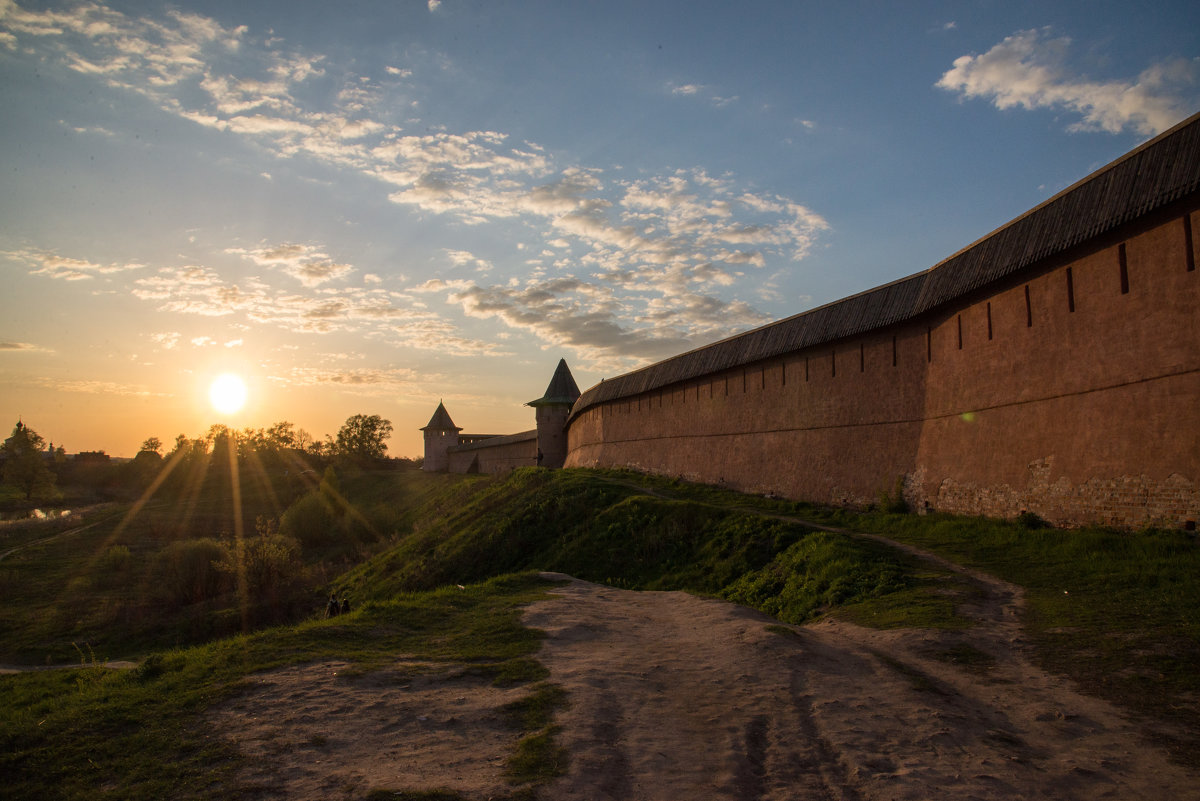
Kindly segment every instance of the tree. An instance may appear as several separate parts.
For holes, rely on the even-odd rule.
[[[338,432],[336,442],[336,452],[339,456],[362,461],[385,458],[387,447],[384,441],[391,435],[393,428],[391,422],[377,415],[364,415],[360,414],[349,417]]]
[[[3,444],[4,463],[3,468],[3,478],[5,482],[14,485],[24,492],[27,500],[34,497],[48,494],[53,491],[56,478],[46,465],[45,441],[42,437],[19,421],[14,428],[11,436]]]
[[[25,500],[29,500],[38,495],[50,493],[54,488],[54,475],[46,465],[46,440],[32,428],[26,427],[24,423],[18,421],[12,430],[12,436],[4,441],[4,480],[25,493]]]
[[[297,447],[300,440],[301,431],[297,431],[293,423],[286,421],[280,421],[268,428],[265,433],[266,441],[276,449],[288,449]]]
[[[156,437],[148,437],[142,444],[138,453],[153,453],[161,456],[161,452],[163,445],[162,441]]]

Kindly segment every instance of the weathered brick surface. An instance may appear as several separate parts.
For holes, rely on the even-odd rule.
[[[757,492],[846,505],[868,505],[903,478],[906,496],[915,507],[1007,517],[1028,510],[1061,525],[1092,522],[1129,526],[1182,523],[1200,517],[1200,316],[1200,270],[1187,270],[1183,218],[1177,214],[1132,225],[1118,236],[1079,250],[1070,258],[1035,266],[1003,286],[994,286],[926,318],[634,397],[588,408],[569,425],[567,466],[625,466]],[[1119,263],[1124,250],[1129,290],[1122,293]],[[1192,207],[1191,228],[1200,231],[1200,214]]]

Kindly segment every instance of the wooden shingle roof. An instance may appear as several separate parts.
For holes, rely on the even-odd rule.
[[[525,405],[534,407],[552,405],[570,406],[579,398],[581,393],[564,359],[561,359],[544,394],[541,398],[529,402]]]
[[[602,382],[585,391],[572,408],[572,418],[593,405],[655,390],[680,382],[899,323],[935,309],[1200,190],[1200,117],[1199,113],[1087,177],[928,270],[794,316],[728,338]]]
[[[419,430],[448,431],[453,431],[457,432],[463,430],[459,427],[455,426],[444,406],[442,402],[440,402],[428,424]]]

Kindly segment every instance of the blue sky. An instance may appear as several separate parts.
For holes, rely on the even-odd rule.
[[[321,439],[354,413],[379,414],[393,421],[392,455],[417,455],[423,426],[440,400],[469,433],[505,433],[533,427],[525,402],[540,395],[560,357],[566,357],[580,386],[927,268],[1200,108],[1200,7],[1193,2],[744,3],[666,2],[345,2],[34,3],[0,0],[0,279],[0,421],[22,419],[65,448],[132,455],[145,437],[199,436],[214,422],[259,428],[286,419]],[[243,411],[222,417],[207,404],[206,387],[221,372],[236,372],[251,386]]]

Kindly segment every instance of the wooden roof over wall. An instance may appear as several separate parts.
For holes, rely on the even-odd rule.
[[[919,316],[1200,190],[1200,117],[1199,113],[1082,180],[928,270],[688,352],[595,385],[583,393],[572,409],[572,418],[590,406],[663,388],[669,385],[896,324]]]

